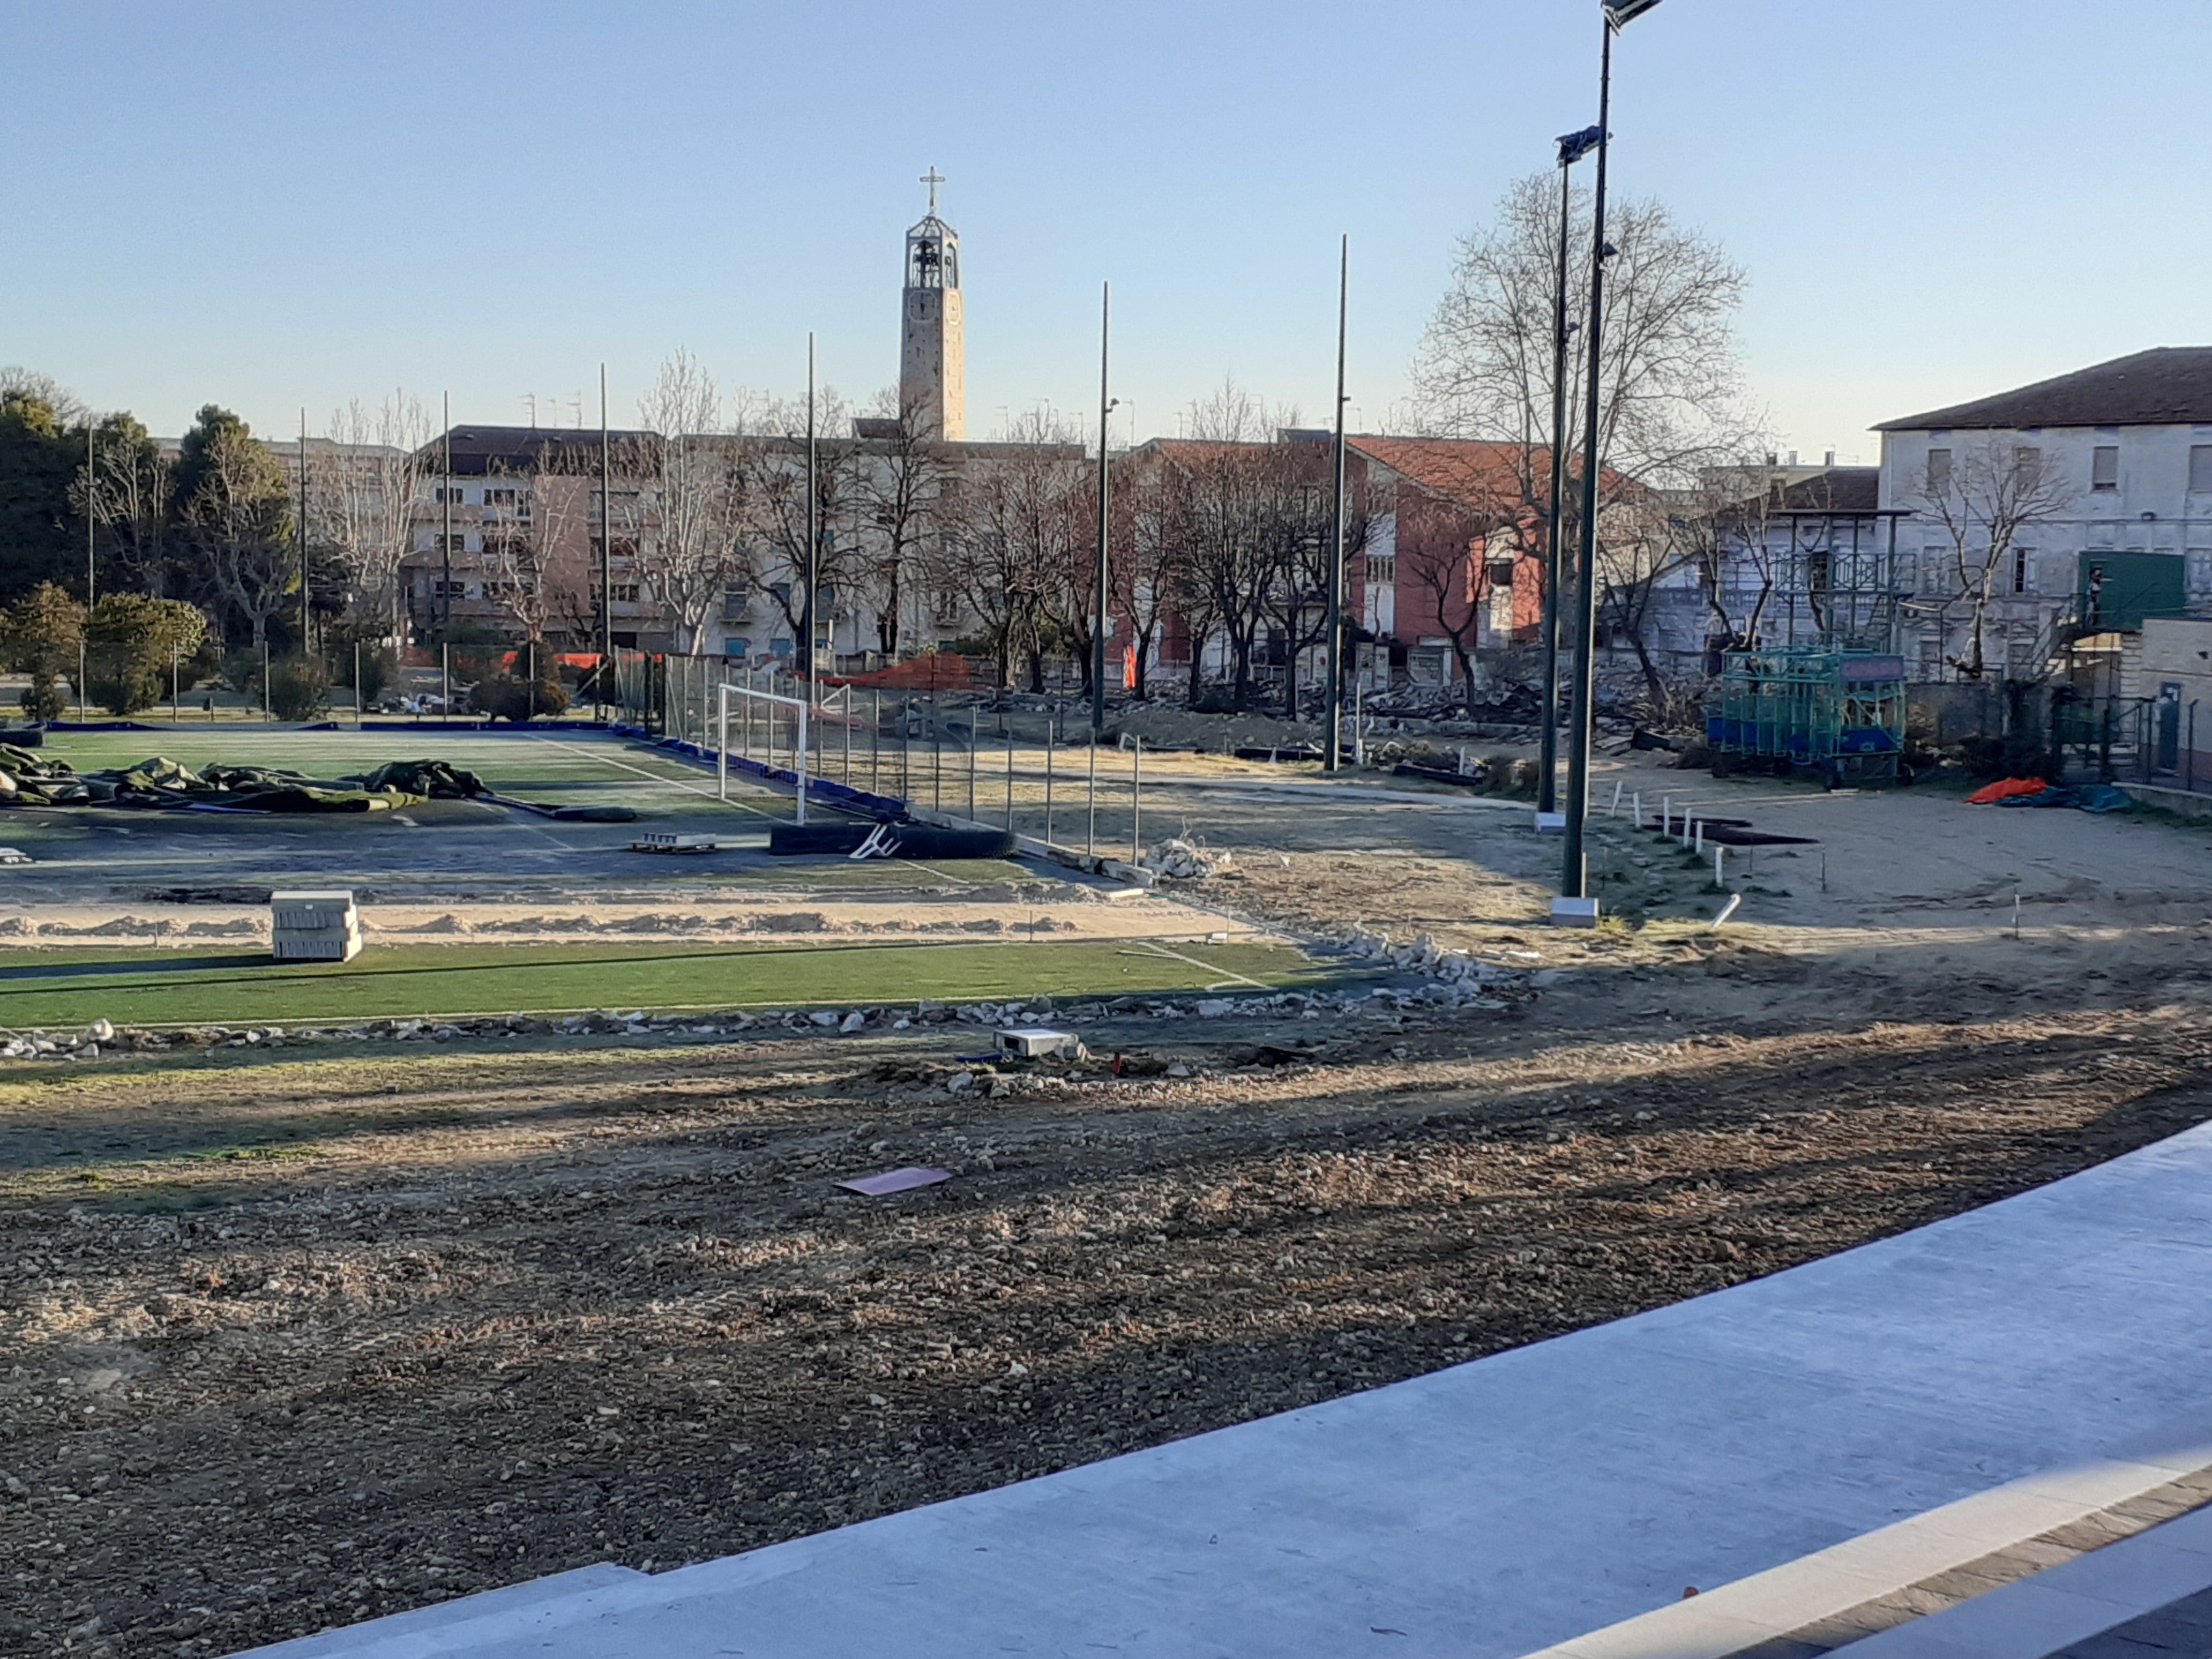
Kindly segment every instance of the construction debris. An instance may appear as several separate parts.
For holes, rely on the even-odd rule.
[[[951,1179],[951,1172],[942,1169],[918,1166],[908,1166],[872,1175],[860,1176],[836,1183],[841,1188],[869,1196],[885,1195],[939,1183]]]
[[[1200,843],[1177,836],[1158,843],[1143,859],[1140,867],[1172,879],[1201,880],[1233,867],[1233,855],[1224,850],[1208,849]]]

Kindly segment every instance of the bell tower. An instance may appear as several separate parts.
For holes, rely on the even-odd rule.
[[[937,189],[945,180],[933,167],[921,180],[929,189],[929,212],[906,233],[899,386],[902,410],[926,434],[953,442],[964,440],[964,343],[958,235],[938,216]]]

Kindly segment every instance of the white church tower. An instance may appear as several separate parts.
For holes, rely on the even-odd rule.
[[[900,395],[902,411],[929,435],[954,442],[964,439],[964,348],[958,235],[937,216],[937,191],[945,180],[933,167],[922,180],[929,187],[929,212],[907,233],[902,305]]]

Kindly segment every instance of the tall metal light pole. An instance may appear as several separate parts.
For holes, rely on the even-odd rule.
[[[88,660],[88,636],[90,615],[96,603],[96,517],[94,501],[96,477],[96,428],[89,411],[87,415],[87,473],[85,499],[85,514],[87,527],[87,573],[86,627],[80,629],[80,661],[76,686],[76,700],[82,718],[88,710],[85,689]]]
[[[301,590],[300,617],[301,640],[299,647],[303,657],[312,651],[309,570],[307,537],[308,502],[307,412],[303,405],[300,412],[299,465],[300,471],[300,506],[295,542]]]
[[[1348,307],[1348,232],[1340,241],[1339,330],[1333,451],[1333,479],[1329,564],[1328,574],[1324,740],[1324,771],[1331,774],[1340,770],[1342,689],[1343,599],[1345,584],[1346,378]]]
[[[595,682],[600,691],[595,701],[604,708],[607,701],[605,694],[614,666],[611,621],[611,444],[607,372],[604,361],[600,366],[601,420],[599,516],[600,568],[600,665]]]
[[[1598,143],[1601,130],[1594,126],[1559,137],[1560,210],[1555,310],[1547,568],[1541,625],[1544,659],[1543,713],[1540,732],[1539,814],[1558,813],[1557,780],[1559,667],[1559,593],[1564,567],[1560,545],[1564,522],[1563,497],[1566,484],[1566,382],[1569,341],[1574,326],[1567,316],[1571,167]]]
[[[1613,36],[1625,24],[1659,4],[1661,0],[1602,0],[1601,88],[1594,193],[1589,313],[1585,339],[1588,368],[1574,634],[1576,660],[1561,887],[1562,899],[1587,899],[1585,838],[1593,720],[1595,561],[1601,431],[1601,359],[1604,264],[1609,251],[1604,236],[1607,173],[1611,49]]]
[[[453,501],[453,493],[451,444],[450,392],[442,396],[443,434],[442,439],[443,481],[441,490],[443,515],[441,536],[441,573],[439,620],[440,644],[443,647],[449,631],[452,586]]]
[[[817,434],[816,336],[811,330],[808,336],[805,472],[806,517],[806,546],[803,570],[804,591],[801,609],[802,638],[801,646],[810,705],[816,700],[815,611],[819,569],[820,539],[817,486]]]
[[[1108,658],[1109,496],[1109,422],[1116,401],[1109,398],[1110,282],[1102,283],[1100,421],[1097,492],[1097,519],[1092,664],[1091,726],[1095,742],[1104,725],[1106,665]]]

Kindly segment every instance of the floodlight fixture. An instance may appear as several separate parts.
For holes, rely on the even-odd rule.
[[[1559,147],[1559,164],[1563,167],[1571,166],[1596,147],[1603,135],[1601,129],[1594,125],[1573,133],[1559,137],[1556,141]]]
[[[1656,8],[1662,0],[1601,0],[1607,27],[1616,33],[1638,17]]]

